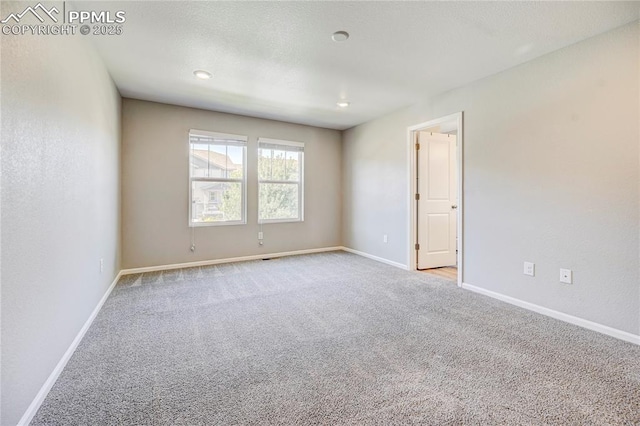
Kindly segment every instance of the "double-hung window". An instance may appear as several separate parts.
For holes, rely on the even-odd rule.
[[[246,157],[247,137],[236,135],[197,130],[192,129],[189,133],[189,226],[246,224]]]
[[[260,223],[275,222],[286,222],[303,221],[303,200],[304,192],[303,181],[304,159],[304,143],[262,138],[258,139],[259,219]]]

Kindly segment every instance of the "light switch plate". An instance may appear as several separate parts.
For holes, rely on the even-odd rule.
[[[524,269],[523,273],[526,275],[531,276],[535,276],[535,264],[531,262],[524,262]]]

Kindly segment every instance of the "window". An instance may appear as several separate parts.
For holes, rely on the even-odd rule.
[[[304,147],[303,143],[260,138],[258,142],[258,168],[259,190],[259,222],[287,222],[303,220],[303,171]]]
[[[189,135],[190,188],[189,226],[198,226],[240,224],[246,223],[246,154],[247,137],[242,136],[195,130],[190,130]]]

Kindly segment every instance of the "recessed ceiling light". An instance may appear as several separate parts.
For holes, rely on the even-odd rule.
[[[345,31],[337,31],[333,33],[332,37],[333,41],[337,42],[341,42],[346,41],[349,37],[349,33]]]
[[[349,107],[350,103],[351,102],[345,101],[339,101],[338,103],[337,101],[337,106],[341,108],[345,108]]]
[[[213,75],[211,73],[204,70],[197,70],[192,73],[195,75],[195,76],[201,79],[208,79],[212,78]]]

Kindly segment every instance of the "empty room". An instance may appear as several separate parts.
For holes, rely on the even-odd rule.
[[[34,1],[0,1],[0,425],[640,425],[640,1],[433,2],[429,1]]]

